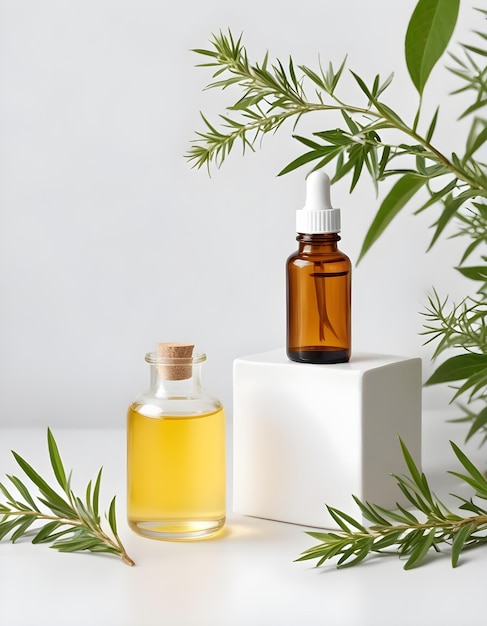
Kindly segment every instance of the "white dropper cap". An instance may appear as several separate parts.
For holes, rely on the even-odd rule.
[[[340,217],[340,209],[331,207],[330,192],[330,179],[323,169],[319,169],[311,172],[306,179],[306,199],[304,207],[296,211],[296,232],[306,234],[316,234],[335,233],[340,232],[341,228]]]

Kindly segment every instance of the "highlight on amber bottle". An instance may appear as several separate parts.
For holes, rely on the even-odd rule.
[[[149,389],[138,396],[128,409],[127,422],[127,513],[129,526],[140,535],[156,539],[177,540],[205,538],[216,534],[225,525],[226,509],[225,431],[224,410],[219,400],[205,393],[201,384],[201,366],[206,359],[205,354],[193,354],[193,344],[159,343],[155,353],[148,353],[145,360],[151,365],[151,384]]]
[[[351,263],[349,258],[338,249],[340,226],[340,209],[332,208],[330,198],[330,179],[323,170],[314,170],[307,178],[305,206],[296,212],[296,223],[298,250],[287,259],[287,355],[292,361],[312,363],[340,363],[349,361],[351,352]]]

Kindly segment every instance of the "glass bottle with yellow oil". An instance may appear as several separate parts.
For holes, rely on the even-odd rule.
[[[226,507],[225,423],[224,410],[219,400],[206,394],[201,386],[201,367],[206,359],[205,353],[193,354],[193,344],[159,343],[156,352],[147,354],[145,358],[151,368],[151,387],[138,396],[128,409],[127,424],[127,503],[128,523],[135,532],[146,537],[165,540],[179,540],[205,538],[216,534],[225,525]]]
[[[330,195],[330,179],[323,170],[317,169],[307,176],[305,206],[296,212],[296,226],[299,249],[287,259],[287,355],[290,360],[308,363],[340,363],[349,361],[351,352],[351,263],[349,258],[338,249],[340,225],[340,210],[331,206]]]

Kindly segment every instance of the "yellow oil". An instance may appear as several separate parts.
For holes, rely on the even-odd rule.
[[[127,471],[128,481],[127,504],[129,525],[135,532],[149,537],[163,539],[186,539],[207,537],[219,531],[225,523],[226,500],[225,461],[225,418],[223,408],[211,413],[192,415],[165,415],[150,417],[139,412],[142,408],[132,404],[128,410],[127,435]]]

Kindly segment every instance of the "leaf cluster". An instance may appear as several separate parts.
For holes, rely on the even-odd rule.
[[[435,205],[444,206],[435,224],[431,245],[435,243],[453,217],[472,200],[484,206],[487,195],[487,178],[484,164],[474,158],[487,139],[487,120],[474,116],[463,156],[443,154],[433,143],[440,111],[439,105],[425,125],[421,121],[423,94],[430,72],[445,51],[457,19],[460,0],[419,0],[408,27],[405,41],[406,61],[413,84],[419,93],[419,107],[412,121],[408,122],[383,99],[393,79],[392,74],[384,80],[377,74],[370,83],[355,72],[350,72],[358,89],[357,102],[345,102],[339,95],[339,89],[346,65],[346,58],[336,70],[332,62],[315,69],[295,63],[291,56],[286,64],[278,59],[270,65],[267,53],[261,63],[251,63],[241,37],[235,38],[231,31],[212,36],[211,48],[194,50],[208,61],[199,66],[215,68],[212,81],[206,88],[226,90],[230,87],[239,91],[239,96],[220,118],[220,127],[201,115],[207,130],[198,133],[186,157],[195,166],[221,166],[237,141],[241,142],[243,151],[254,148],[267,133],[274,133],[289,119],[294,118],[293,130],[304,114],[339,112],[343,122],[341,126],[315,132],[310,136],[292,135],[306,150],[280,171],[281,175],[312,162],[314,169],[334,164],[333,183],[347,176],[351,177],[350,190],[353,190],[364,172],[368,173],[377,189],[379,184],[392,177],[396,180],[384,198],[365,237],[360,258],[366,253],[398,213],[415,198],[422,196],[417,213]],[[451,70],[464,83],[459,90],[474,94],[474,102],[463,112],[462,117],[477,114],[486,103],[487,72],[476,59],[487,55],[481,46],[463,45],[463,55],[451,56],[453,63]],[[479,31],[475,34],[484,42],[487,35]]]
[[[486,28],[473,31],[473,43],[460,44],[459,54],[447,51],[457,20],[461,0],[418,0],[408,25],[405,40],[405,62],[419,101],[412,119],[395,110],[386,99],[394,75],[383,78],[377,74],[370,81],[349,70],[358,94],[354,101],[346,101],[340,94],[348,59],[335,66],[330,60],[314,69],[295,63],[291,56],[286,64],[279,60],[271,64],[267,53],[261,63],[250,62],[241,37],[235,38],[231,31],[213,36],[210,48],[194,50],[209,62],[201,65],[215,70],[209,88],[238,90],[237,98],[213,124],[202,114],[205,130],[197,133],[186,157],[196,167],[222,165],[238,141],[244,151],[254,149],[267,133],[274,133],[292,120],[292,133],[302,152],[282,169],[280,175],[311,164],[313,168],[334,167],[332,182],[349,177],[351,193],[364,174],[370,177],[378,194],[387,181],[387,188],[365,237],[359,257],[360,261],[404,207],[414,205],[416,214],[437,209],[430,249],[454,222],[457,226],[456,236],[466,236],[469,242],[457,270],[478,285],[476,293],[455,306],[434,292],[425,313],[427,342],[437,342],[434,358],[452,348],[461,351],[438,366],[426,384],[456,383],[455,399],[465,393],[470,405],[474,400],[487,404],[486,298],[487,290],[487,256],[481,256],[478,264],[466,265],[467,258],[487,242],[487,165],[479,157],[487,142],[487,120],[482,114],[487,103]],[[486,511],[469,500],[459,507],[474,514],[466,519],[449,511],[430,491],[426,478],[417,469],[404,449],[411,476],[395,478],[406,497],[426,518],[422,521],[404,508],[389,512],[378,506],[356,500],[364,517],[374,524],[368,529],[337,509],[328,509],[343,532],[314,534],[323,544],[306,552],[302,559],[318,558],[320,563],[337,556],[339,566],[358,563],[372,552],[383,553],[395,550],[406,559],[406,569],[417,565],[431,549],[447,543],[452,546],[452,564],[456,565],[461,550],[485,542]],[[449,53],[449,69],[461,85],[450,95],[465,94],[469,101],[459,118],[470,124],[462,153],[444,151],[437,146],[438,123],[441,113],[441,94],[431,108],[435,112],[426,118],[423,105],[428,79],[443,54]],[[461,478],[476,489],[479,498],[486,498],[485,480],[455,445],[453,450],[468,473]],[[300,119],[307,113],[320,114],[322,120],[333,114],[332,124],[304,137],[296,131]],[[487,441],[487,407],[476,413],[469,406],[463,419],[471,423],[467,438],[482,430]],[[485,22],[487,10],[475,9]]]
[[[64,495],[61,495],[42,478],[27,461],[14,451],[12,453],[17,463],[27,477],[39,491],[41,495],[33,496],[24,481],[15,476],[7,474],[7,478],[18,494],[12,495],[11,488],[0,482],[0,491],[6,499],[5,503],[0,503],[0,540],[9,537],[12,543],[29,534],[36,522],[32,543],[51,543],[51,547],[62,552],[86,551],[118,555],[127,565],[134,565],[134,561],[127,554],[117,533],[116,510],[116,498],[112,498],[106,517],[113,536],[111,537],[103,530],[99,510],[99,503],[102,469],[98,472],[95,482],[90,481],[87,486],[84,500],[75,495],[71,487],[71,473],[67,475],[59,453],[58,447],[52,432],[48,428],[47,435],[49,455],[54,476]]]
[[[407,465],[409,475],[394,475],[397,485],[413,510],[398,504],[396,509],[392,510],[353,497],[363,517],[372,524],[368,527],[344,512],[328,506],[328,510],[340,530],[336,532],[309,532],[308,534],[320,542],[302,553],[296,561],[317,560],[316,567],[334,559],[338,568],[355,566],[372,554],[380,556],[395,554],[405,560],[404,569],[408,570],[420,565],[431,551],[440,552],[445,548],[449,551],[452,566],[456,568],[462,551],[487,543],[487,510],[478,505],[474,500],[455,496],[460,501],[459,512],[453,512],[432,492],[426,476],[417,467],[405,444],[401,441],[402,452]],[[454,471],[450,472],[474,490],[477,499],[487,500],[487,481],[482,473],[452,441],[452,449],[463,468],[461,472]]]
[[[425,319],[423,335],[427,337],[426,343],[435,342],[436,346],[432,357],[434,361],[442,354],[452,350],[461,352],[444,360],[436,369],[425,384],[430,385],[447,383],[453,387],[454,391],[451,401],[455,401],[461,396],[466,397],[469,406],[460,405],[465,416],[453,421],[464,422],[471,424],[466,436],[467,441],[478,432],[482,435],[483,444],[487,439],[487,257],[481,254],[479,263],[467,267],[463,264],[468,257],[478,246],[487,242],[487,205],[475,203],[468,213],[459,215],[460,228],[457,235],[468,236],[471,241],[464,254],[461,263],[456,269],[466,278],[475,282],[478,287],[474,296],[467,296],[458,304],[450,303],[448,297],[441,299],[435,289],[428,299],[428,304],[423,313]],[[472,410],[473,406],[480,406],[480,410]]]
[[[479,285],[476,295],[452,306],[434,292],[425,311],[427,343],[438,342],[433,359],[452,347],[463,352],[443,363],[428,381],[428,385],[462,381],[453,398],[465,393],[470,401],[479,400],[485,405],[487,393],[486,342],[485,323],[487,284],[487,257],[481,256],[479,264],[465,265],[471,254],[487,242],[487,165],[478,158],[487,141],[487,120],[481,115],[487,103],[486,31],[482,28],[472,32],[473,43],[459,44],[460,52],[453,54],[447,49],[456,24],[460,5],[459,0],[419,0],[410,19],[405,36],[405,59],[411,80],[419,99],[417,111],[409,121],[386,102],[393,74],[384,79],[377,75],[370,81],[350,71],[358,92],[355,102],[346,102],[340,95],[341,82],[345,73],[347,58],[336,68],[331,61],[314,69],[294,62],[291,56],[286,64],[279,60],[271,64],[267,53],[261,63],[251,63],[241,37],[235,38],[230,31],[213,36],[210,49],[194,50],[208,61],[200,66],[213,68],[213,80],[207,88],[236,89],[240,95],[220,118],[220,128],[203,117],[207,132],[200,132],[186,156],[196,166],[222,165],[238,139],[245,150],[254,148],[268,132],[275,133],[287,120],[294,119],[293,136],[304,151],[281,170],[281,175],[311,164],[313,168],[334,167],[333,182],[349,176],[351,192],[365,173],[370,177],[377,191],[385,181],[390,182],[364,239],[358,261],[366,254],[400,212],[414,202],[416,215],[434,207],[440,212],[434,222],[430,247],[434,245],[453,221],[458,226],[455,235],[469,240],[457,271]],[[449,59],[449,69],[461,85],[450,95],[465,94],[469,101],[459,118],[470,122],[463,153],[441,151],[436,144],[437,127],[440,116],[440,99],[430,119],[423,120],[423,99],[431,72],[445,52]],[[294,132],[301,117],[307,113],[334,114],[332,126],[305,136]],[[474,426],[469,435],[482,429],[487,437],[486,413],[475,414],[469,408],[465,416]],[[485,22],[487,10],[475,9]],[[336,113],[343,123],[336,127]],[[465,370],[464,362],[475,364]]]
[[[247,148],[253,149],[260,137],[267,133],[276,131],[287,118],[300,115],[308,111],[309,105],[306,101],[302,84],[297,78],[294,63],[291,58],[287,67],[278,59],[274,65],[270,66],[267,53],[261,63],[250,64],[241,36],[236,39],[230,30],[227,35],[220,33],[212,37],[212,49],[194,49],[195,52],[207,58],[207,62],[199,64],[198,67],[217,67],[212,78],[217,79],[208,84],[207,89],[214,88],[226,89],[234,85],[240,87],[241,95],[234,104],[227,108],[230,113],[219,116],[222,127],[220,131],[201,114],[207,131],[196,133],[198,138],[186,156],[196,167],[209,166],[213,160],[220,166],[233,149],[235,142],[240,142],[244,153]]]

